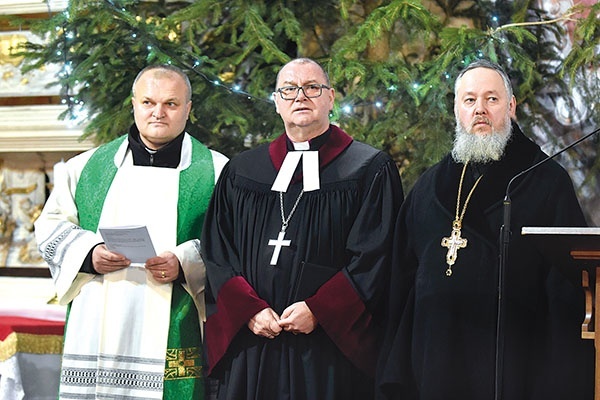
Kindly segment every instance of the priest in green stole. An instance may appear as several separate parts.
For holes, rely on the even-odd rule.
[[[70,305],[66,328],[59,398],[200,399],[204,398],[203,361],[201,339],[204,310],[205,268],[201,258],[199,237],[206,209],[218,175],[227,161],[226,157],[207,148],[184,131],[191,107],[191,85],[186,75],[178,68],[168,65],[154,65],[141,70],[133,84],[132,99],[135,122],[128,134],[57,165],[54,174],[54,188],[34,228],[39,248],[51,271],[60,303]],[[144,262],[132,262],[126,256],[109,250],[98,232],[98,228],[133,226],[147,226],[156,254]]]

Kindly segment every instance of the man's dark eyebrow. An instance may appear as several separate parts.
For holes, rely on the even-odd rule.
[[[169,102],[175,103],[179,103],[182,101],[175,97],[172,98],[169,98],[163,101],[163,103],[171,103]],[[148,100],[154,102],[156,102],[157,101],[151,98],[152,97],[144,96],[141,100],[141,101]]]
[[[293,82],[288,81],[284,81],[283,83],[282,81],[282,86],[295,86],[297,85]],[[317,80],[313,80],[315,79],[308,81],[302,85],[318,84]]]

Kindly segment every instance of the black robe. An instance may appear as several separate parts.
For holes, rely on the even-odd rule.
[[[484,166],[483,176],[470,201],[463,222],[462,237],[468,240],[467,248],[459,249],[452,276],[445,276],[447,248],[441,246],[441,238],[450,236],[456,208],[456,197],[463,164],[456,164],[449,155],[425,173],[414,186],[403,205],[397,221],[392,271],[389,323],[377,373],[378,386],[389,399],[453,400],[495,399],[497,300],[500,231],[503,221],[502,202],[508,182],[514,175],[546,157],[539,147],[523,135],[513,122],[513,135],[502,160]],[[555,399],[591,399],[593,395],[593,340],[581,340],[581,324],[584,319],[584,299],[579,270],[567,270],[544,259],[520,232],[522,226],[587,226],[568,174],[552,159],[513,183],[510,193],[512,202],[511,235],[506,264],[501,329],[501,398],[508,400]],[[462,192],[461,206],[477,175],[468,167]]]
[[[320,170],[320,190],[304,192],[287,230],[285,238],[291,240],[291,246],[282,248],[277,265],[269,265],[275,247],[268,245],[269,240],[277,238],[282,225],[279,197],[271,188],[289,146],[285,134],[272,143],[243,153],[232,159],[221,174],[208,210],[202,238],[202,251],[207,270],[207,315],[205,340],[210,377],[218,380],[218,399],[367,399],[373,397],[373,379],[381,330],[381,306],[389,273],[389,260],[394,221],[404,196],[397,167],[389,156],[367,145],[354,141],[337,127],[331,126],[328,132],[311,141],[311,150],[319,148]],[[309,334],[294,335],[284,331],[274,339],[255,336],[246,324],[259,310],[270,307],[279,314],[292,303],[304,299],[318,321],[317,329]],[[295,179],[284,196],[286,217],[302,188],[302,179]]]

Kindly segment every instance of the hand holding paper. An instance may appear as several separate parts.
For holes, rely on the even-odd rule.
[[[120,227],[103,227],[98,229],[104,241],[106,246],[109,250],[123,255],[129,259],[132,263],[144,263],[149,258],[157,256],[146,226],[122,226]]]

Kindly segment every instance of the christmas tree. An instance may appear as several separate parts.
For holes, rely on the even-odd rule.
[[[200,0],[196,1],[72,0],[67,8],[46,20],[31,21],[17,20],[13,23],[28,23],[32,31],[46,38],[46,45],[28,43],[19,50],[25,57],[24,72],[55,62],[64,66],[56,82],[61,87],[63,101],[70,106],[64,118],[74,118],[83,111],[89,116],[85,131],[101,144],[127,131],[132,122],[130,92],[134,77],[141,68],[151,63],[172,63],[187,70],[194,89],[189,131],[206,144],[230,156],[282,133],[283,127],[271,101],[277,70],[290,59],[301,56],[316,59],[326,68],[337,93],[337,104],[331,119],[356,138],[389,152],[398,163],[407,190],[426,167],[431,166],[450,149],[454,131],[453,86],[456,74],[464,65],[477,58],[487,58],[502,64],[512,78],[518,103],[517,116],[522,129],[549,153],[598,126],[600,117],[594,113],[600,93],[600,4],[588,1],[573,8],[544,9],[539,1],[462,1],[422,0],[310,1]],[[598,141],[588,140],[560,160],[571,171],[590,221],[600,223],[595,196],[598,191]]]

